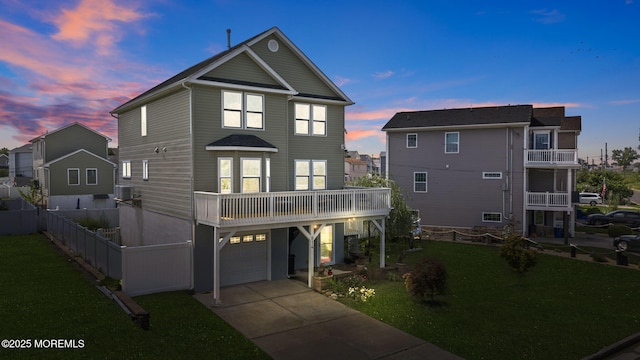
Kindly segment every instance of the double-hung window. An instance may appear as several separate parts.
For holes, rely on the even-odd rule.
[[[417,134],[413,133],[409,134],[407,134],[406,143],[406,147],[409,148],[417,148]]]
[[[446,132],[445,135],[445,153],[459,153],[459,132]]]
[[[322,190],[326,189],[327,171],[327,164],[326,160],[295,160],[295,190]]]
[[[414,172],[414,192],[427,192],[427,172]]]
[[[327,107],[323,105],[317,105],[302,103],[295,103],[295,135],[326,136]]]
[[[222,91],[223,115],[222,123],[223,127],[231,128],[254,129],[264,129],[264,99],[263,95],[257,94],[245,93],[237,91]]]
[[[68,178],[68,185],[80,185],[80,172],[78,168],[69,168],[68,170],[67,168]]]
[[[261,159],[257,158],[241,158],[241,192],[244,193],[260,192],[261,188]]]
[[[98,172],[97,168],[87,168],[86,171],[86,184],[89,185],[98,185]]]

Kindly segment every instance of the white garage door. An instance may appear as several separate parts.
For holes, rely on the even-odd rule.
[[[222,249],[220,255],[220,285],[224,286],[259,281],[267,279],[267,243],[265,234],[233,236],[228,243]]]

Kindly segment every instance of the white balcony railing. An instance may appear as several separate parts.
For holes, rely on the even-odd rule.
[[[571,149],[550,149],[548,150],[525,150],[525,159],[526,165],[578,165],[577,150]]]
[[[257,225],[295,222],[300,221],[316,221],[334,219],[369,216],[383,216],[388,215],[390,208],[390,188],[358,188],[358,189],[306,191],[272,192],[223,194],[198,191],[194,192],[197,223],[219,227]]]
[[[570,199],[571,200],[570,194],[566,192],[559,193],[541,192],[526,192],[526,206],[530,207],[543,208],[569,208],[571,205]]]

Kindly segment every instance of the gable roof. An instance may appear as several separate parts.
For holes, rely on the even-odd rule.
[[[112,165],[114,168],[118,166],[117,165],[109,160],[99,156],[91,152],[84,149],[79,149],[77,150],[60,157],[50,161],[44,164],[45,168],[57,162],[76,155],[80,153],[85,153],[90,155],[100,160]]]
[[[327,100],[343,101],[349,105],[353,103],[316,65],[285,36],[276,26],[270,29],[186,69],[114,109],[109,113],[114,114],[121,113],[167,91],[187,83],[201,83],[205,80],[208,84],[215,83],[230,85],[254,86],[263,89],[271,89],[289,94],[310,97],[325,98],[321,96],[310,94],[302,94],[297,91],[289,84],[284,79],[256,54],[249,47],[269,36],[274,35],[287,44],[292,51],[330,88],[339,96]],[[268,74],[280,85],[250,83],[226,79],[205,77],[205,74],[242,53],[246,53]]]
[[[251,151],[278,152],[277,147],[266,141],[254,135],[232,134],[209,144],[204,148],[207,150],[221,150],[228,151],[232,150]]]
[[[386,131],[439,127],[459,127],[491,125],[512,126],[529,125],[533,108],[532,105],[510,105],[508,106],[486,107],[452,109],[436,110],[405,112],[396,113],[384,126],[381,130]]]
[[[75,123],[71,123],[59,128],[52,131],[49,131],[44,134],[30,140],[28,142],[32,143],[36,141],[45,139],[46,137],[47,136],[57,132],[62,131],[73,126],[79,126],[84,128],[106,139],[107,141],[111,141],[112,139],[78,122],[73,122]]]

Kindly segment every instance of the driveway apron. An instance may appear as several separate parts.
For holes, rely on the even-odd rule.
[[[306,287],[302,282],[287,279],[274,281],[264,281],[226,287],[221,289],[221,306],[211,306],[213,300],[211,293],[203,293],[194,295],[198,300],[256,344],[276,360],[344,358],[355,359],[462,359],[457,356],[441,349],[434,345],[363,314]]]

